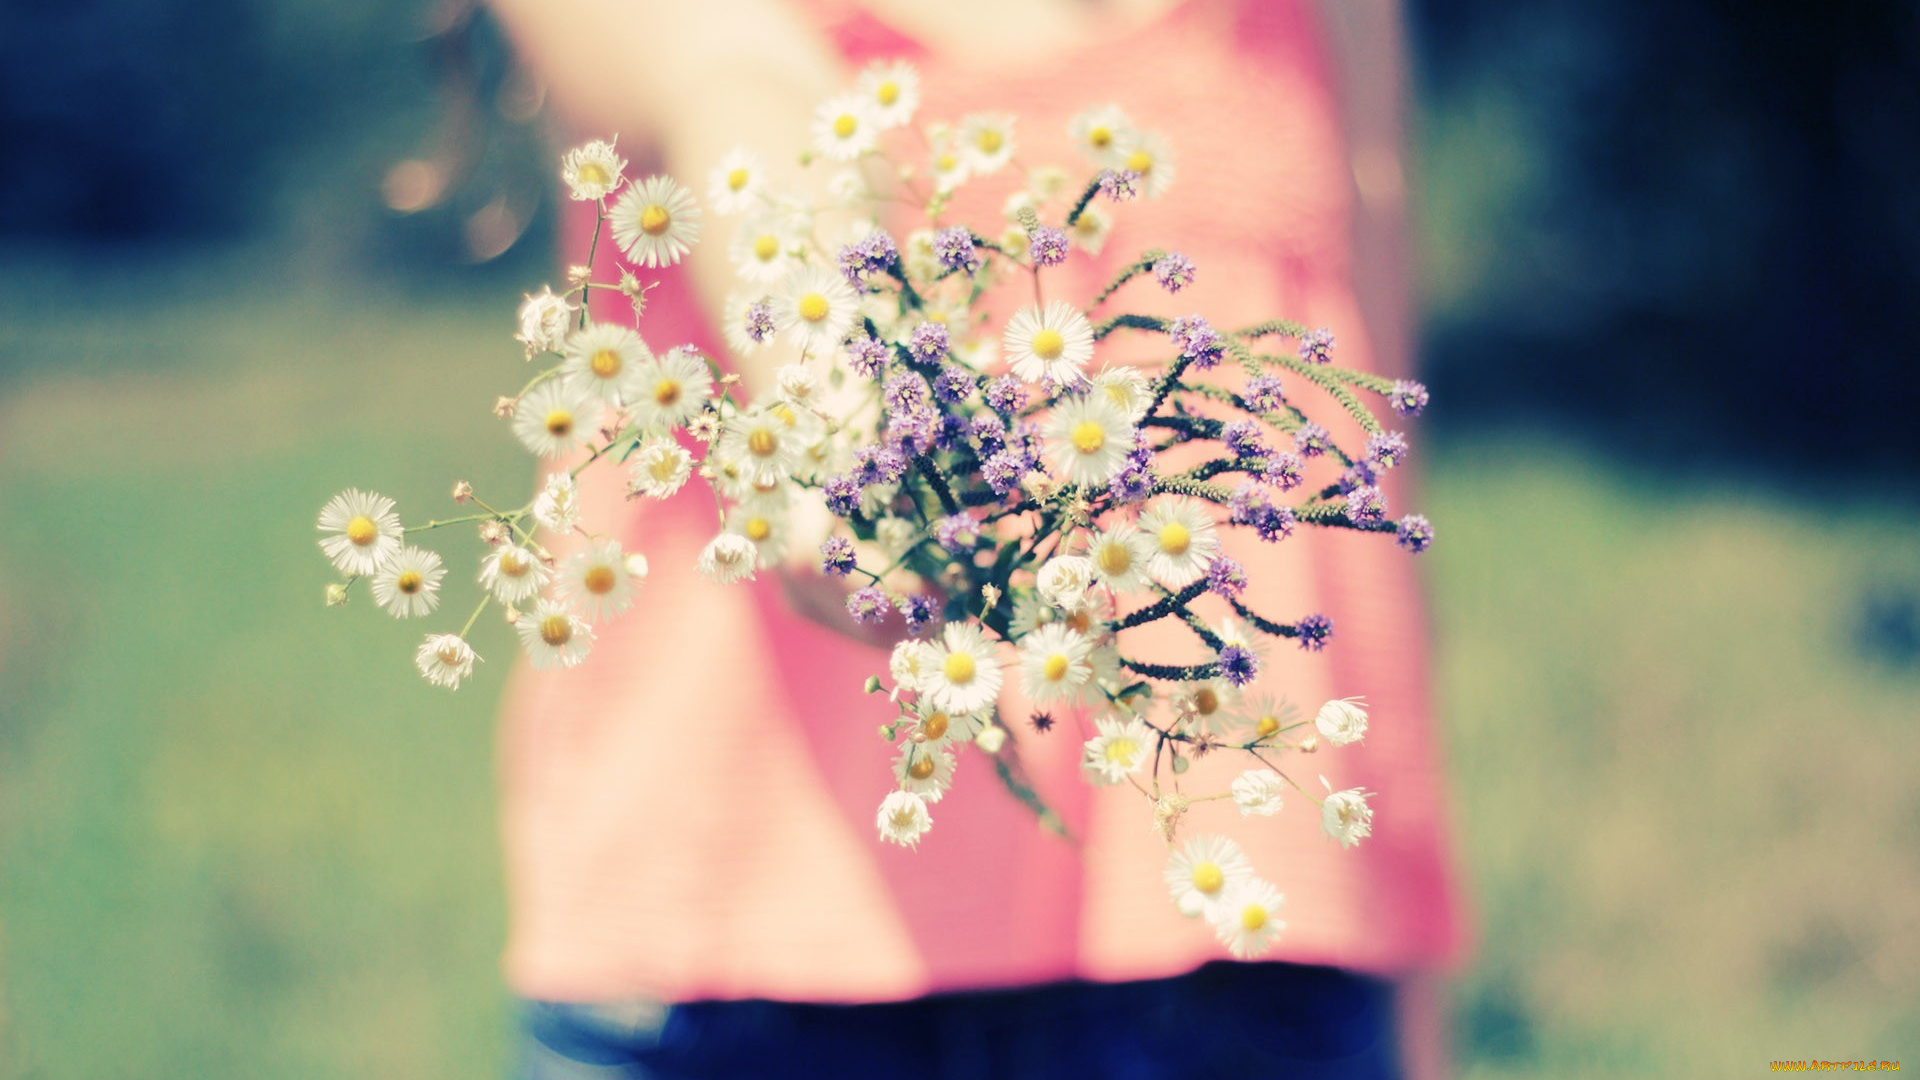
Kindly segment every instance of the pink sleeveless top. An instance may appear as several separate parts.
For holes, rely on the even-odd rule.
[[[1135,790],[1088,788],[1077,771],[1081,736],[1070,721],[1041,736],[1008,710],[1025,766],[1082,845],[1043,832],[970,748],[918,851],[879,842],[874,811],[891,786],[890,748],[875,732],[892,714],[884,696],[860,692],[866,675],[885,672],[888,656],[791,614],[769,572],[753,584],[714,586],[691,569],[716,526],[710,496],[695,482],[668,503],[624,500],[617,470],[590,470],[584,524],[648,555],[654,570],[634,609],[602,626],[588,663],[570,672],[516,671],[505,710],[500,761],[510,914],[507,979],[524,996],[586,1001],[624,998],[866,1001],[1074,978],[1117,980],[1170,976],[1226,955],[1204,922],[1181,917],[1160,880],[1167,852]],[[1293,0],[1193,0],[1152,24],[1027,71],[946,65],[858,9],[822,6],[815,14],[851,64],[902,55],[922,68],[922,120],[993,108],[1016,112],[1023,159],[1073,164],[1067,121],[1085,105],[1112,102],[1173,141],[1178,171],[1168,198],[1124,205],[1102,257],[1076,256],[1049,278],[1049,297],[1084,299],[1142,248],[1172,246],[1197,262],[1198,281],[1173,299],[1143,281],[1108,309],[1206,316],[1227,327],[1280,315],[1336,329],[1340,362],[1374,367],[1349,279],[1349,171],[1316,27]],[[1229,801],[1203,804],[1187,816],[1186,833],[1225,832],[1287,896],[1286,929],[1270,958],[1388,973],[1448,963],[1462,946],[1435,735],[1429,712],[1424,610],[1413,560],[1384,537],[1305,530],[1283,544],[1228,543],[1252,576],[1251,606],[1283,621],[1321,610],[1336,623],[1332,646],[1316,655],[1275,640],[1259,681],[1312,711],[1327,697],[1365,694],[1374,719],[1365,743],[1286,761],[1296,780],[1378,791],[1373,837],[1349,851],[1322,836],[1315,806],[1291,791],[1279,816],[1241,820]],[[678,270],[653,295],[642,331],[657,348],[692,341],[717,358],[726,351]],[[954,219],[995,227],[1014,169],[965,188]],[[1217,753],[1188,773],[1188,791],[1223,790],[1246,762]],[[575,203],[563,241],[576,262],[592,220]],[[1102,344],[1097,361],[1149,358],[1148,342]],[[626,318],[623,302],[596,299],[596,318]],[[1129,635],[1130,653],[1158,656]]]

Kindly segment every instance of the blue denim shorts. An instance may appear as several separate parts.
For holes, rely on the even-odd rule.
[[[1400,1076],[1390,983],[1333,969],[1274,963],[1214,963],[1176,978],[1111,984],[1065,983],[1009,990],[947,994],[894,1003],[831,1005],[760,1001],[583,1005],[535,1001],[523,1002],[518,1080],[732,1080],[831,1077],[835,1080],[977,1080],[1028,1077],[1097,1077],[1136,1080],[1288,1077],[1303,1080],[1385,1080]]]

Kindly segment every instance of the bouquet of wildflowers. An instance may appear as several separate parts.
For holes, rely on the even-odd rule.
[[[1319,651],[1334,634],[1325,616],[1254,611],[1247,569],[1223,552],[1221,534],[1236,528],[1278,544],[1303,527],[1385,533],[1414,553],[1433,541],[1424,517],[1389,518],[1378,477],[1407,456],[1405,437],[1380,425],[1368,395],[1409,416],[1425,407],[1425,389],[1335,365],[1333,334],[1279,319],[1230,330],[1196,314],[1171,319],[1106,310],[1116,293],[1138,276],[1175,295],[1201,270],[1174,250],[1146,250],[1093,296],[1046,298],[1050,268],[1100,248],[1128,201],[1166,197],[1175,172],[1170,145],[1111,106],[1086,109],[1069,132],[1091,165],[1080,173],[1034,166],[996,224],[949,221],[948,200],[967,181],[1005,169],[1015,160],[1014,117],[984,113],[922,128],[928,155],[917,163],[889,156],[890,131],[911,125],[919,96],[914,69],[898,62],[870,67],[852,90],[819,106],[803,163],[830,169],[825,195],[774,189],[757,154],[737,149],[712,168],[703,205],[673,177],[630,178],[615,144],[593,141],[565,155],[560,172],[571,197],[598,207],[592,248],[558,293],[547,287],[520,306],[518,339],[539,369],[496,410],[535,457],[569,463],[520,505],[488,503],[463,482],[453,496],[477,512],[405,528],[386,497],[348,490],[323,508],[321,549],[346,579],[327,588],[333,604],[364,579],[378,607],[399,618],[431,615],[446,567],[416,536],[451,524],[476,524],[488,548],[476,571],[487,594],[460,632],[427,634],[415,662],[431,683],[455,688],[473,672],[472,625],[497,604],[535,667],[570,667],[589,659],[596,623],[628,611],[649,570],[644,556],[598,535],[561,560],[545,542],[578,529],[580,473],[591,467],[626,469],[631,498],[706,497],[715,500],[717,530],[694,566],[665,568],[730,583],[801,561],[846,582],[846,619],[895,632],[889,668],[865,689],[889,692],[897,714],[879,733],[898,749],[875,823],[884,841],[916,845],[970,745],[1047,825],[1065,831],[1023,775],[1000,707],[1007,684],[1016,682],[1038,733],[1071,716],[1081,727],[1086,782],[1137,789],[1169,849],[1165,880],[1180,911],[1207,918],[1234,956],[1262,953],[1280,928],[1281,895],[1225,836],[1179,836],[1183,816],[1195,802],[1230,799],[1247,818],[1275,815],[1289,785],[1320,805],[1323,831],[1348,847],[1370,835],[1369,792],[1305,789],[1284,768],[1289,756],[1362,739],[1369,717],[1361,699],[1330,700],[1312,718],[1257,687],[1265,651],[1277,641]],[[727,252],[741,284],[724,308],[727,343],[743,357],[772,353],[773,384],[757,393],[689,345],[659,351],[645,338],[648,282],[595,261],[611,240],[635,269],[673,267],[698,243],[705,211],[740,218]],[[1161,622],[1188,631],[1206,659],[1182,664],[1131,651],[1132,630]],[[1208,753],[1243,755],[1247,766],[1224,792],[1183,788],[1191,761]],[[1152,343],[1156,366],[1095,364],[1102,342],[1121,334]],[[627,297],[641,329],[591,319],[584,299],[595,289]],[[870,215],[883,202],[905,202],[924,215],[926,226],[897,239]],[[1365,443],[1342,447],[1307,409],[1338,408],[1357,422]],[[986,304],[1005,289],[1018,292],[1018,310],[997,320]]]

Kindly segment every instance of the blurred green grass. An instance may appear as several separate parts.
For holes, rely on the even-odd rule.
[[[496,972],[502,920],[492,770],[492,709],[512,644],[488,625],[477,642],[490,664],[469,694],[429,688],[409,666],[421,628],[319,605],[326,570],[313,545],[316,508],[337,488],[366,485],[399,498],[409,520],[446,513],[451,479],[521,491],[528,466],[485,413],[521,363],[508,336],[512,295],[415,297],[216,275],[155,300],[101,286],[75,321],[57,303],[21,305],[1,329],[0,493],[12,527],[0,531],[0,1059],[21,1077],[488,1077],[504,1070],[508,1011]],[[1863,660],[1851,636],[1858,600],[1876,586],[1920,587],[1919,512],[1856,501],[1821,502],[1621,471],[1540,439],[1492,438],[1442,447],[1427,460],[1427,508],[1442,536],[1429,559],[1460,841],[1481,924],[1479,951],[1451,994],[1465,1076],[1743,1075],[1784,1057],[1920,1059],[1920,803],[1910,778],[1920,758],[1920,671]],[[0,274],[0,293],[59,293],[17,268]],[[454,574],[444,611],[457,620],[477,594]]]

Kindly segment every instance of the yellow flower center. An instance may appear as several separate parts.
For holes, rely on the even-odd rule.
[[[1242,927],[1248,931],[1258,931],[1262,929],[1268,924],[1269,916],[1266,908],[1259,904],[1251,904],[1242,909],[1240,919]]]
[[[362,514],[351,519],[346,526],[345,534],[353,545],[364,547],[374,542],[379,534],[378,525],[369,517]]]
[[[622,368],[622,361],[617,351],[608,348],[598,350],[592,354],[589,362],[591,369],[596,376],[604,379],[616,376]]]
[[[1116,576],[1128,572],[1132,563],[1131,553],[1126,544],[1118,542],[1110,542],[1101,546],[1096,555],[1096,564],[1105,573]]]
[[[1064,353],[1065,339],[1061,332],[1050,327],[1042,329],[1033,335],[1031,343],[1031,351],[1042,360],[1051,361],[1058,359]]]
[[[545,427],[549,434],[557,438],[568,436],[573,429],[574,419],[570,411],[563,409],[551,411],[545,418]]]
[[[1091,624],[1091,616],[1086,612],[1078,612],[1066,618],[1065,625],[1071,629],[1083,634],[1089,631]]]
[[[771,234],[762,234],[755,239],[753,245],[753,253],[760,262],[768,262],[774,259],[779,253],[780,249],[777,237]]]
[[[942,670],[947,682],[957,685],[964,685],[972,681],[976,673],[976,662],[970,654],[963,652],[955,652],[949,654],[944,661]]]
[[[750,540],[757,542],[765,541],[771,534],[772,530],[771,524],[763,517],[753,517],[745,524],[744,533]]]
[[[1108,763],[1129,769],[1139,756],[1140,748],[1136,741],[1130,737],[1122,736],[1109,740],[1103,749],[1103,756]]]
[[[734,192],[739,192],[746,186],[750,178],[749,171],[745,168],[735,168],[726,175],[726,183],[729,189]]]
[[[1108,127],[1098,126],[1090,130],[1088,136],[1091,145],[1099,149],[1104,149],[1111,145],[1113,138],[1113,133]]]
[[[672,378],[663,378],[657,381],[653,389],[652,397],[658,406],[665,408],[675,405],[681,397],[682,389],[680,382]]]
[[[649,471],[654,480],[661,483],[665,483],[671,480],[678,471],[678,462],[676,458],[666,455],[661,455],[652,462]]]
[[[851,114],[842,114],[833,121],[832,129],[835,136],[842,139],[846,139],[852,137],[858,129],[858,122],[856,117]]]
[[[671,217],[666,208],[658,204],[649,204],[642,211],[639,221],[642,231],[651,236],[658,236],[667,231],[671,224]]]
[[[950,172],[958,167],[958,158],[950,152],[938,156],[935,163],[936,169],[942,172]]]
[[[904,831],[910,829],[916,824],[917,818],[914,807],[910,804],[896,809],[891,813],[889,820],[894,829]]]
[[[931,756],[923,756],[913,761],[908,767],[907,772],[910,777],[917,780],[925,780],[931,777],[935,770],[935,762]]]
[[[1071,442],[1080,453],[1089,455],[1098,452],[1104,445],[1106,438],[1101,425],[1091,420],[1085,420],[1075,425],[1071,432]]]
[[[1281,724],[1278,718],[1270,714],[1259,717],[1256,727],[1256,735],[1260,738],[1267,738],[1279,732]]]
[[[1130,409],[1132,402],[1132,390],[1124,384],[1116,382],[1107,384],[1106,393],[1110,401],[1122,409]]]
[[[999,130],[989,128],[981,131],[975,136],[975,144],[981,153],[990,155],[998,152],[1004,144],[1004,136]]]
[[[775,480],[763,480],[755,481],[752,485],[755,491],[763,495],[772,495],[779,487],[779,482],[776,478]]]
[[[1191,532],[1183,523],[1175,521],[1164,524],[1158,531],[1157,537],[1160,550],[1168,555],[1179,556],[1185,554],[1191,545]]]
[[[780,404],[772,407],[769,412],[780,419],[785,427],[792,428],[797,424],[797,416],[794,411],[784,404]]]
[[[498,571],[503,575],[510,578],[519,578],[525,575],[530,569],[530,564],[513,551],[507,551],[502,553],[497,565]]]
[[[583,586],[590,592],[596,595],[606,595],[616,587],[616,577],[613,568],[603,565],[596,565],[589,568],[583,576]]]
[[[900,98],[900,87],[896,82],[889,80],[880,84],[876,90],[876,99],[881,106],[893,106]]]
[[[395,585],[400,592],[411,595],[420,591],[424,585],[424,579],[420,571],[409,569],[400,573],[396,578]]]
[[[596,187],[606,185],[611,179],[610,174],[600,163],[591,161],[581,163],[576,170],[576,177],[578,182],[583,185]]]
[[[1194,888],[1203,893],[1210,895],[1217,892],[1224,885],[1224,874],[1216,863],[1209,861],[1196,863],[1191,869],[1191,881]]]
[[[1051,682],[1058,682],[1065,678],[1070,666],[1069,658],[1065,655],[1056,653],[1047,657],[1044,664],[1043,673],[1046,679]]]
[[[558,648],[567,644],[573,635],[572,621],[568,616],[555,614],[544,617],[539,626],[540,636],[547,645]]]
[[[772,455],[778,450],[778,439],[773,431],[765,427],[757,428],[750,433],[746,441],[748,451],[755,456],[764,458]]]
[[[1127,169],[1145,176],[1152,170],[1153,160],[1149,153],[1143,150],[1136,150],[1129,155],[1126,162]]]
[[[921,730],[928,739],[939,739],[946,734],[950,726],[950,719],[945,713],[936,711],[923,719],[921,723]]]
[[[1201,687],[1194,695],[1194,708],[1196,713],[1202,716],[1210,716],[1218,710],[1221,703],[1218,693],[1210,687]]]
[[[436,654],[441,663],[450,667],[459,665],[463,659],[463,655],[460,649],[455,645],[449,644],[439,649]]]
[[[801,298],[796,307],[801,318],[811,323],[817,323],[825,319],[829,313],[829,304],[826,298],[821,293],[808,293]]]
[[[1098,233],[1100,226],[1099,220],[1090,213],[1083,213],[1074,224],[1075,231],[1085,236],[1092,236]]]

